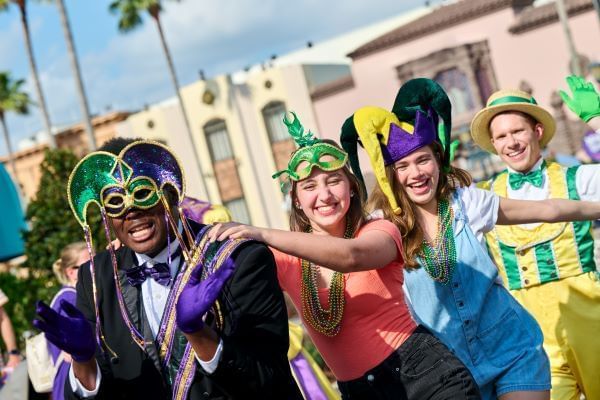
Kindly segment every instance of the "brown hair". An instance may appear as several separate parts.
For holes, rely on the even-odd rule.
[[[64,285],[69,285],[70,283],[67,277],[65,272],[67,268],[74,267],[78,266],[77,261],[81,252],[87,250],[87,246],[85,242],[74,242],[64,247],[60,254],[60,258],[54,262],[53,266],[53,271],[59,282]]]
[[[531,129],[534,129],[537,124],[542,124],[536,118],[529,114],[521,111],[515,110],[506,110],[495,115],[489,120],[488,127],[488,133],[491,139],[492,137],[491,126],[492,122],[497,116],[501,115],[510,114],[514,114],[522,116],[530,125]]]
[[[416,205],[410,199],[403,186],[397,180],[393,164],[385,168],[387,177],[395,197],[401,209],[401,214],[394,214],[387,198],[377,184],[369,197],[367,204],[368,211],[382,210],[385,218],[392,222],[399,228],[402,238],[403,254],[407,268],[418,268],[417,257],[421,251],[421,247],[424,237],[423,230],[417,219]],[[447,172],[442,169],[444,153],[441,145],[437,142],[433,142],[429,146],[434,154],[440,168],[439,182],[436,192],[436,199],[448,199],[457,187],[469,186],[472,182],[472,178],[467,171],[451,166]]]
[[[346,221],[352,229],[352,232],[356,232],[364,223],[366,216],[363,203],[364,193],[363,189],[355,175],[351,173],[347,164],[340,169],[349,180],[351,193],[354,192],[354,196],[351,197],[350,206],[346,215]],[[297,181],[292,181],[291,191],[290,192],[291,204],[290,219],[289,217],[290,230],[304,232],[308,231],[310,227],[310,221],[303,211],[295,206],[297,198]],[[335,141],[328,139],[324,139],[323,142],[333,145],[338,148],[342,149]]]

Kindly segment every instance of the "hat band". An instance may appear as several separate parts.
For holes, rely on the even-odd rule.
[[[537,104],[536,100],[532,97],[529,99],[517,96],[507,96],[496,99],[488,104],[488,107],[494,106],[502,104],[513,103],[525,103],[537,105]]]

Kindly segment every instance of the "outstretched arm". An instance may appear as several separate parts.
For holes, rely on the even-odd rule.
[[[560,199],[550,199],[539,201],[515,200],[501,197],[499,203],[498,218],[496,223],[499,225],[511,225],[542,222],[553,222],[594,220],[600,218],[600,202],[579,201]]]
[[[278,281],[273,256],[265,245],[254,243],[242,245],[235,257],[235,272],[223,290],[219,301],[223,319],[223,327],[220,334],[223,344],[221,356],[217,369],[210,375],[212,380],[221,386],[227,388],[229,395],[233,398],[297,399],[302,397],[290,394],[292,380],[286,355],[289,347],[287,313],[282,293]]]
[[[353,239],[348,239],[301,232],[293,232],[274,229],[262,228],[236,223],[217,224],[209,233],[211,240],[223,240],[227,238],[249,238],[260,241],[284,253],[308,260],[316,264],[344,273],[382,268],[398,258],[398,246],[392,237],[386,232],[379,230],[370,230]]]

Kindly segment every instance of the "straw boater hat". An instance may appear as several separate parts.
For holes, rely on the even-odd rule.
[[[518,111],[529,115],[542,124],[544,128],[542,137],[540,141],[540,147],[545,147],[554,135],[556,127],[555,120],[548,111],[538,105],[535,99],[528,93],[518,90],[501,90],[492,94],[487,101],[486,107],[476,114],[471,124],[471,135],[476,144],[486,151],[496,154],[496,151],[491,143],[489,127],[491,121],[497,114],[508,111]]]

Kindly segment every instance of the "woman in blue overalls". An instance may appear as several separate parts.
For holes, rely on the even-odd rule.
[[[550,375],[548,359],[542,347],[543,337],[538,324],[514,299],[504,287],[483,243],[483,233],[491,230],[495,224],[517,224],[538,221],[554,222],[567,219],[595,219],[600,212],[600,204],[560,200],[530,202],[502,199],[493,193],[472,187],[469,173],[451,166],[452,152],[450,142],[450,102],[442,88],[434,81],[420,78],[409,81],[401,87],[391,112],[375,107],[363,107],[347,120],[342,129],[341,142],[348,154],[355,174],[362,178],[355,145],[360,142],[367,152],[378,182],[369,200],[371,208],[396,224],[402,234],[406,265],[405,287],[415,319],[430,330],[456,354],[471,371],[485,399],[549,399]],[[443,127],[438,135],[438,120],[441,116]]]

